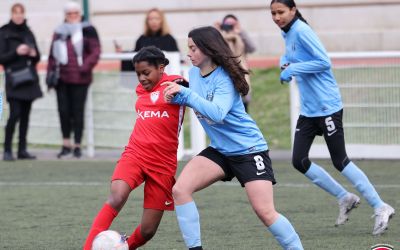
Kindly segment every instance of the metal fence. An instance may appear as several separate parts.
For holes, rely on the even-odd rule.
[[[375,158],[396,159],[400,158],[400,52],[360,52],[358,53],[333,53],[329,55],[333,63],[333,71],[340,88],[344,106],[344,115],[343,119],[345,131],[346,148],[350,157],[357,158]],[[291,84],[291,121],[292,135],[294,134],[296,123],[299,113],[299,98],[296,84]],[[325,143],[322,138],[317,138],[310,151],[310,156],[324,158],[329,157],[329,153]]]

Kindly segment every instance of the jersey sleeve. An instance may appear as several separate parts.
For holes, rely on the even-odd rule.
[[[202,97],[192,90],[188,88],[181,86],[180,92],[174,97],[173,102],[180,105],[186,105],[194,109],[206,117],[213,121],[217,123],[221,123],[224,119],[229,111],[232,107],[234,99],[235,90],[233,85],[231,81],[225,79],[217,83],[212,102]]]
[[[298,35],[298,40],[304,49],[307,54],[311,55],[312,59],[308,61],[295,63],[291,63],[289,67],[293,74],[294,75],[304,73],[318,73],[330,69],[331,65],[330,59],[327,55],[326,51],[319,39],[314,32],[310,29],[303,29]]]

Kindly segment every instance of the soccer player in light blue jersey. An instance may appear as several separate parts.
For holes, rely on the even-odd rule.
[[[281,81],[290,82],[293,76],[298,84],[300,95],[301,109],[296,128],[292,160],[294,167],[302,173],[315,184],[337,198],[339,205],[339,215],[335,225],[344,224],[348,219],[348,215],[353,208],[357,207],[360,201],[359,197],[349,192],[322,168],[309,160],[308,154],[315,136],[323,135],[328,147],[334,166],[361,194],[375,211],[375,223],[372,234],[379,235],[387,229],[389,220],[396,211],[389,205],[384,203],[363,171],[359,168],[348,158],[345,147],[344,133],[342,124],[343,106],[339,89],[331,69],[331,63],[323,46],[318,38],[297,9],[294,0],[272,0],[270,5],[273,21],[281,28],[285,43],[285,52],[280,61],[282,71],[280,77]]]
[[[250,89],[244,77],[248,72],[240,66],[240,62],[234,55],[218,30],[212,27],[202,27],[191,31],[188,36],[189,58],[194,66],[189,72],[190,89],[171,82],[167,83],[168,87],[164,91],[164,96],[167,101],[193,108],[199,120],[211,141],[209,146],[187,163],[173,188],[173,194],[178,222],[186,245],[190,249],[202,249],[199,215],[196,205],[192,198],[193,193],[207,187],[220,180],[229,181],[235,176],[245,189],[250,202],[257,215],[279,243],[282,248],[295,250],[303,249],[300,239],[290,222],[282,215],[276,212],[273,201],[273,185],[275,181],[270,159],[268,153],[268,146],[262,134],[256,124],[245,111],[241,96],[247,94]],[[214,246],[210,248],[220,248],[224,246]]]

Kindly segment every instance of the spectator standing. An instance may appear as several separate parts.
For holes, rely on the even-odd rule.
[[[144,33],[137,39],[134,51],[138,51],[142,48],[148,46],[155,46],[163,51],[172,52],[179,52],[179,50],[176,41],[170,33],[170,30],[164,14],[162,11],[156,8],[148,10],[145,21]]]
[[[233,51],[234,55],[238,56],[243,68],[247,70],[249,69],[247,59],[247,55],[254,52],[256,48],[255,47],[254,43],[250,38],[246,31],[242,29],[239,21],[237,17],[232,14],[228,14],[223,18],[222,23],[217,22],[215,26],[221,33],[231,49]],[[247,113],[248,109],[248,106],[251,100],[251,96],[250,92],[242,98]],[[249,75],[246,75],[246,80],[250,87],[250,79]]]
[[[58,64],[59,68],[59,80],[55,87],[57,94],[58,109],[63,139],[63,145],[61,150],[57,157],[60,158],[67,156],[73,152],[74,157],[81,158],[81,142],[84,125],[84,113],[85,103],[89,86],[92,82],[93,70],[99,59],[100,53],[100,43],[96,29],[89,23],[82,20],[80,4],[71,1],[64,6],[65,22],[56,28],[54,33],[48,60],[48,72],[51,72]],[[73,147],[70,138],[72,130],[74,134],[74,145]]]
[[[137,40],[134,48],[134,52],[138,52],[141,48],[149,46],[154,46],[158,48],[163,51],[172,52],[179,52],[179,50],[175,39],[170,33],[170,29],[165,16],[164,12],[157,8],[151,8],[146,14],[144,25],[144,32]],[[121,67],[121,71],[134,71],[133,65],[130,60],[122,60]],[[129,52],[131,51],[123,51],[122,47],[115,41],[115,52]]]
[[[5,25],[0,28],[0,63],[5,68],[6,76],[5,92],[10,111],[5,130],[5,136],[3,160],[8,161],[14,161],[15,159],[12,153],[12,140],[16,124],[19,122],[19,141],[17,159],[35,159],[36,157],[27,152],[27,136],[31,106],[34,100],[42,96],[36,66],[40,59],[40,56],[34,35],[27,25],[25,17],[25,7],[19,3],[15,3],[11,9],[11,20]]]

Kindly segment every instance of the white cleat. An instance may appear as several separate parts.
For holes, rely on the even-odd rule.
[[[375,224],[372,233],[374,236],[379,235],[383,233],[387,230],[389,222],[389,221],[393,216],[395,213],[395,209],[389,205],[385,203],[382,207],[375,209],[375,214],[371,217],[375,217]]]
[[[360,203],[360,198],[356,195],[352,193],[350,193],[340,200],[339,201],[339,214],[335,224],[335,226],[343,225],[347,220],[348,222],[348,217],[351,211],[355,208],[357,208]]]

